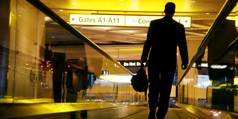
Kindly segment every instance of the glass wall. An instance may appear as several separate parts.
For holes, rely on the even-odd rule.
[[[187,74],[181,82],[179,86],[178,94],[179,96],[178,100],[182,103],[195,105],[215,109],[238,112],[238,92],[237,88],[238,68],[238,54],[237,35],[238,37],[237,28],[237,10],[238,6],[236,4],[237,1],[228,1],[229,4],[226,4],[223,9],[218,16],[216,20],[205,38],[200,47],[200,51],[198,50],[192,60],[191,68],[189,69]]]
[[[5,93],[1,93],[0,103],[28,103],[51,102],[68,102],[91,101],[103,101],[126,102],[144,101],[144,95],[135,92],[131,86],[130,81],[132,73],[114,60],[96,45],[87,38],[78,32],[74,33],[65,28],[65,26],[51,19],[55,15],[51,16],[45,15],[40,9],[35,7],[25,0],[11,0],[10,14],[9,21],[10,29],[9,31],[10,35],[9,44],[6,46],[2,46],[1,49],[5,49],[8,51],[1,53],[1,61],[3,62],[5,57],[7,66],[1,73],[5,74],[6,83],[5,88],[6,88]],[[65,21],[63,24],[67,24]]]

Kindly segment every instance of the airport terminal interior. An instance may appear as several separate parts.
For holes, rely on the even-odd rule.
[[[0,119],[64,119],[147,119],[148,115],[148,93],[135,91],[131,84],[131,79],[141,67],[140,61],[144,43],[147,37],[147,33],[150,21],[164,17],[164,7],[167,2],[174,2],[176,5],[176,12],[173,19],[185,26],[186,38],[188,48],[189,62],[187,69],[181,70],[181,61],[179,53],[177,53],[178,62],[170,95],[169,110],[165,119],[238,119],[238,7],[237,0],[0,0]]]

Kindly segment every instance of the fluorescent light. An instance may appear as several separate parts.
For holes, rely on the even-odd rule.
[[[211,65],[210,67],[213,69],[223,69],[227,68],[227,65]]]
[[[201,67],[208,67],[208,63],[201,63]]]
[[[234,79],[234,85],[238,85],[238,77],[237,75]]]
[[[43,18],[46,20],[44,21],[51,21],[51,19],[52,18],[48,17]]]
[[[117,83],[130,83],[132,76],[130,75],[101,75],[99,78],[103,80],[112,81],[110,82]]]

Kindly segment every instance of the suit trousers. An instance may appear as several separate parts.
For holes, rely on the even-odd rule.
[[[161,68],[163,69],[153,66],[149,66],[148,69],[149,87],[149,95],[148,93],[149,100],[149,104],[150,112],[153,113],[156,111],[157,107],[159,108],[157,114],[157,118],[162,119],[164,118],[168,110],[170,95],[172,85],[174,77],[175,69],[176,68]]]

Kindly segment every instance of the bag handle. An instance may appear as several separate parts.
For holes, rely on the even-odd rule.
[[[145,63],[141,62],[140,68],[144,68],[144,64]]]

